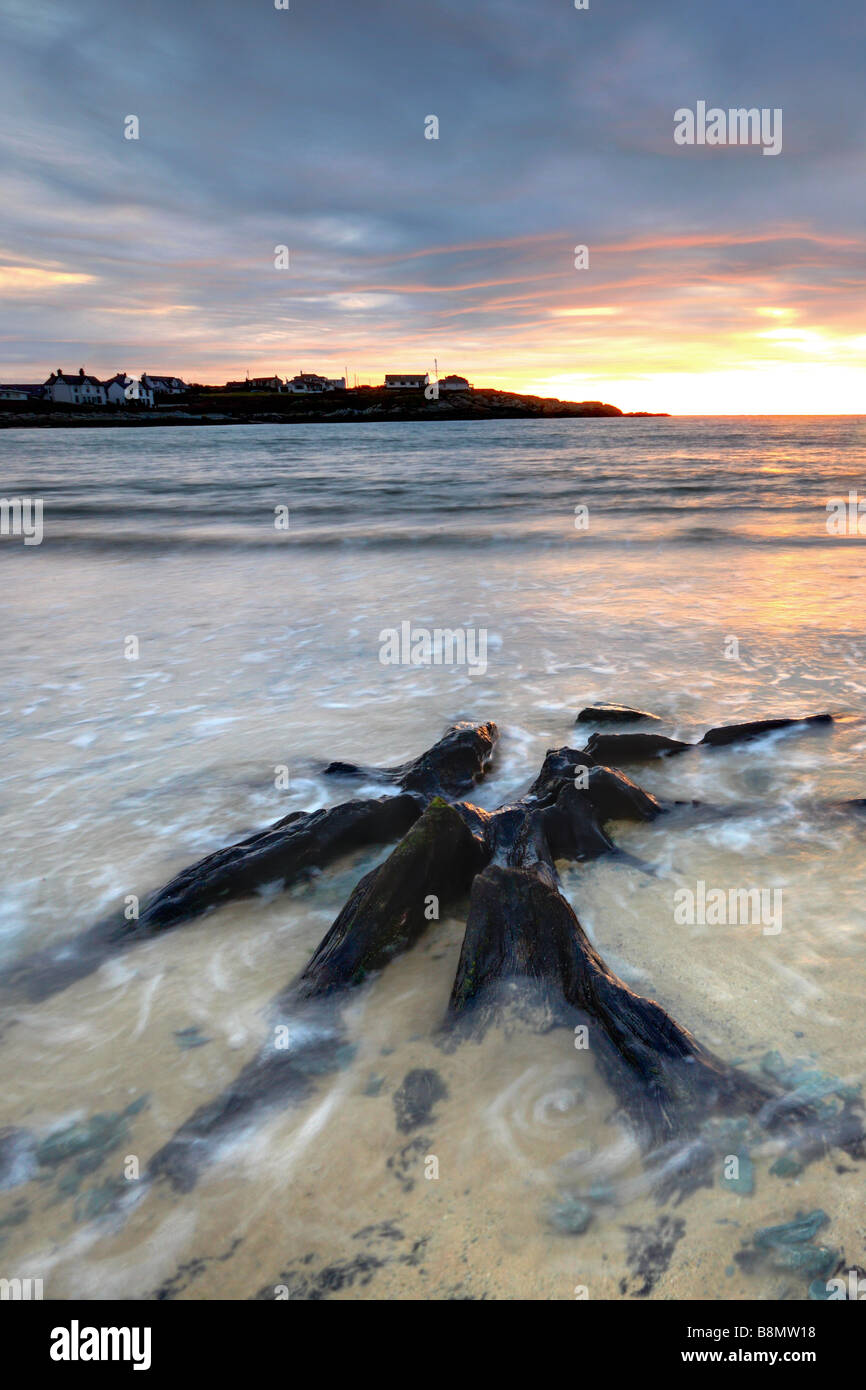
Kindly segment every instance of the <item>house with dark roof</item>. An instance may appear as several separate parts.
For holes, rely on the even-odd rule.
[[[181,379],[171,376],[162,376],[142,372],[141,381],[144,388],[151,391],[155,394],[180,394],[188,389],[186,383]]]
[[[399,373],[397,374],[386,374],[384,384],[387,389],[424,389],[429,383],[429,373]]]
[[[284,384],[281,378],[276,374],[269,377],[257,377],[253,378],[247,377],[243,380],[233,381],[228,381],[223,389],[227,391],[237,391],[241,390],[262,391],[266,390],[281,391]]]
[[[154,397],[152,389],[144,385],[141,379],[132,378],[125,373],[119,373],[104,383],[108,405],[123,405],[131,403],[137,403],[151,408],[154,403]]]
[[[468,380],[464,377],[452,374],[438,380],[439,389],[446,391],[468,391],[473,389]]]
[[[50,375],[44,385],[44,393],[46,398],[58,403],[92,405],[105,405],[107,400],[105,387],[99,379],[85,373],[83,366],[76,375],[63,373],[62,369],[58,369]]]
[[[302,372],[286,382],[285,389],[291,393],[319,393],[334,390],[346,390],[346,377],[336,378],[327,378],[314,373]]]

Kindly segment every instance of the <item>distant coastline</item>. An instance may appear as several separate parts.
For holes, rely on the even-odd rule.
[[[199,426],[230,424],[392,421],[471,420],[481,419],[641,417],[667,413],[624,412],[615,406],[597,401],[576,402],[489,389],[450,392],[429,400],[422,391],[365,386],[314,395],[288,395],[270,392],[210,390],[192,388],[180,398],[171,398],[149,409],[130,403],[115,407],[36,400],[0,400],[0,428],[116,427]]]

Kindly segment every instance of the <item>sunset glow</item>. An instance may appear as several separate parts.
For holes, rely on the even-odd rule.
[[[0,263],[0,380],[40,380],[57,363],[106,375],[119,369],[170,371],[198,383],[310,369],[372,384],[394,369],[465,373],[476,385],[613,402],[625,410],[730,413],[857,413],[864,402],[866,249],[862,236],[862,137],[850,112],[862,76],[856,63],[822,68],[820,52],[831,36],[794,32],[784,63],[774,63],[771,43],[753,101],[785,112],[784,146],[772,160],[756,149],[684,147],[673,140],[674,110],[694,102],[695,81],[733,107],[743,78],[711,15],[679,25],[676,8],[618,27],[614,16],[550,11],[540,27],[523,8],[479,5],[469,20],[443,2],[432,26],[420,11],[395,29],[387,6],[367,15],[362,62],[326,37],[327,20],[311,10],[275,30],[270,15],[229,10],[218,36],[181,13],[171,23],[173,84],[165,82],[163,49],[151,37],[129,52],[110,28],[97,24],[85,50],[59,61],[55,34],[71,21],[61,6],[49,4],[50,23],[15,3],[9,21],[17,55],[0,101],[0,141],[17,173],[6,180]],[[27,99],[27,82],[47,65],[59,93],[84,80],[90,102],[70,101],[64,119]],[[193,81],[236,47],[250,59],[225,91]],[[577,32],[593,81],[574,88],[574,49]],[[425,139],[426,112],[438,102],[436,139]],[[505,97],[501,72],[519,73],[517,95]],[[136,139],[124,138],[126,111],[137,111]],[[283,244],[291,265],[275,270],[274,251]],[[462,54],[459,79],[451,69],[455,35]],[[771,13],[753,23],[774,32]]]

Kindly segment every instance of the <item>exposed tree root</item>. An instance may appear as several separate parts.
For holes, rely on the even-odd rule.
[[[295,1040],[282,1054],[269,1043],[221,1095],[195,1113],[155,1158],[150,1172],[189,1187],[214,1142],[261,1110],[308,1096],[313,1075],[338,1068],[348,1045],[338,1009],[343,992],[359,984],[415,943],[429,922],[428,904],[454,902],[472,886],[464,941],[440,1042],[451,1047],[510,1014],[539,1029],[586,1024],[592,1055],[670,1192],[693,1186],[714,1151],[703,1126],[719,1116],[746,1116],[764,1129],[794,1128],[804,1153],[832,1142],[858,1143],[863,1128],[854,1112],[834,1137],[810,1107],[787,1099],[778,1087],[731,1067],[704,1047],[656,1002],[635,993],[607,967],[560,890],[556,860],[587,860],[618,851],[603,827],[611,820],[653,820],[668,809],[617,770],[599,763],[588,750],[551,749],[527,794],[490,812],[469,803],[434,799],[384,863],[361,880],[303,972],[275,999],[271,1015]],[[429,776],[429,754],[424,759],[388,774],[394,780]],[[484,735],[472,741],[483,764],[487,756]],[[683,1174],[682,1153],[690,1154],[690,1173]]]
[[[0,995],[24,997],[31,1001],[43,1000],[98,969],[108,957],[160,932],[185,923],[211,909],[278,883],[284,889],[354,849],[398,839],[417,820],[430,797],[453,795],[474,785],[488,766],[497,735],[496,725],[461,723],[450,728],[438,743],[410,763],[379,777],[406,788],[401,795],[349,802],[310,813],[294,812],[267,829],[211,854],[187,868],[146,900],[138,918],[129,920],[121,912],[45,950],[29,956],[0,975]]]
[[[827,713],[797,719],[789,718],[764,720],[711,728],[697,743],[686,742],[655,733],[631,732],[618,734],[596,733],[589,738],[585,752],[597,760],[605,762],[638,761],[681,753],[692,749],[728,746],[753,740],[781,730],[797,727],[802,728],[833,723],[833,716]]]
[[[549,752],[528,797],[489,816],[486,832],[490,863],[474,880],[464,940],[446,1022],[460,1033],[483,1032],[505,1006],[544,1028],[561,1023],[588,1023],[592,1053],[645,1144],[657,1145],[693,1127],[696,1119],[718,1108],[753,1113],[773,1097],[771,1089],[730,1068],[706,1050],[656,1003],[634,993],[604,964],[560,890],[555,860],[590,858],[612,847],[600,824],[611,819],[653,820],[662,813],[662,806],[619,772],[607,767],[589,767],[583,787],[574,784],[584,756],[566,748]]]
[[[483,860],[483,845],[454,807],[436,798],[383,864],[362,878],[295,985],[290,987],[287,999],[317,997],[361,983],[367,975],[384,967],[393,956],[411,947],[442,908],[466,892]]]
[[[496,1018],[505,1004],[539,1026],[587,1024],[590,1051],[646,1147],[653,1147],[693,1130],[705,1116],[716,1111],[753,1114],[773,1102],[773,1090],[727,1065],[704,1048],[657,1003],[634,993],[608,968],[586,936],[547,863],[538,862],[530,866],[490,866],[474,881],[464,941],[448,1012],[448,1024],[463,1033],[482,1033]]]
[[[99,966],[109,954],[273,883],[285,886],[357,847],[400,839],[388,858],[361,879],[303,971],[272,1001],[267,1043],[221,1094],[197,1110],[154,1157],[149,1172],[187,1190],[214,1148],[263,1111],[307,1099],[320,1076],[343,1067],[352,1053],[341,1006],[348,993],[413,945],[444,907],[470,894],[463,946],[439,1041],[446,1048],[513,1016],[537,1029],[586,1025],[591,1053],[668,1193],[699,1183],[714,1151],[710,1127],[727,1116],[745,1117],[763,1130],[785,1130],[805,1163],[835,1144],[856,1152],[864,1144],[862,1118],[855,1104],[829,1119],[769,1082],[740,1072],[706,1049],[656,1002],[637,994],[612,972],[588,938],[559,886],[557,861],[587,862],[607,853],[640,864],[619,851],[605,828],[613,820],[653,821],[678,805],[661,803],[605,761],[606,755],[651,756],[698,747],[654,734],[595,734],[585,750],[551,749],[526,793],[490,812],[457,797],[472,789],[490,763],[497,733],[495,724],[454,725],[435,746],[411,762],[386,770],[331,763],[328,775],[384,781],[400,788],[399,794],[291,816],[187,868],[146,902],[139,921],[111,920],[6,972],[0,985],[42,999]],[[708,731],[701,744],[714,748],[797,724],[827,722],[829,715],[802,721],[774,720]]]
[[[168,1178],[177,1188],[189,1189],[213,1144],[260,1111],[307,1098],[311,1088],[311,1076],[337,1069],[348,1047],[338,1007],[326,1007],[325,998],[361,984],[368,974],[385,966],[394,956],[411,947],[439,913],[439,908],[465,894],[482,860],[481,846],[458,811],[437,797],[382,865],[363,877],[304,971],[272,1002],[272,1034],[258,1057],[248,1064],[221,1095],[196,1111],[157,1155],[150,1166],[151,1175]]]
[[[275,1012],[270,1040],[257,1056],[243,1068],[226,1089],[196,1110],[149,1162],[147,1177],[166,1180],[178,1192],[193,1189],[203,1166],[212,1158],[216,1148],[256,1118],[271,1110],[301,1103],[313,1093],[321,1077],[335,1072],[352,1056],[338,1010],[318,1003],[284,1020]]]
[[[833,723],[833,716],[827,712],[798,719],[790,718],[765,720],[712,728],[700,739],[700,744],[716,747],[729,745],[733,743],[750,741],[776,731],[795,727],[803,727]]]
[[[463,721],[452,726],[437,744],[415,759],[391,769],[382,769],[334,761],[324,769],[325,775],[394,783],[407,792],[416,792],[426,798],[440,796],[451,799],[470,791],[484,774],[492,758],[498,735],[497,726],[491,722],[479,725]]]

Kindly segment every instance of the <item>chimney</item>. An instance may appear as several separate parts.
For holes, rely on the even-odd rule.
[[[83,366],[79,368],[79,377],[82,378],[86,375],[85,374],[84,368]]]

